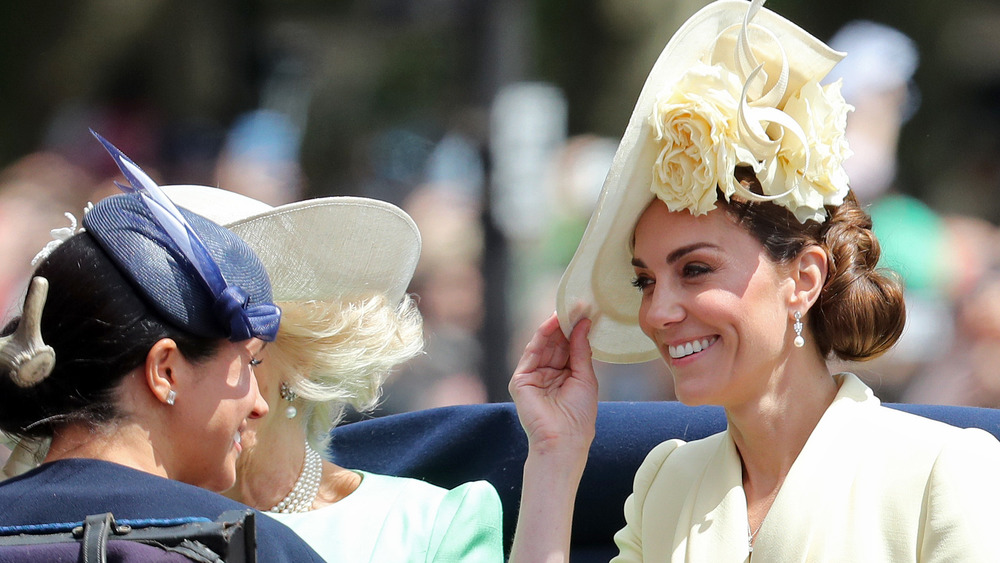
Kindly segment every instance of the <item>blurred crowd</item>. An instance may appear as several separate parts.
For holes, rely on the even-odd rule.
[[[426,353],[392,376],[377,415],[455,404],[506,400],[506,380],[530,333],[553,310],[557,283],[583,232],[618,142],[594,135],[567,135],[567,103],[558,89],[548,84],[518,83],[502,89],[489,109],[464,111],[445,134],[433,139],[408,131],[390,131],[374,136],[367,148],[368,175],[355,193],[393,201],[410,213],[421,230],[424,250],[410,291],[418,296],[426,328]],[[1000,407],[1000,232],[996,226],[980,219],[939,213],[897,184],[896,155],[900,130],[919,107],[919,91],[912,80],[920,58],[912,41],[897,30],[869,22],[852,22],[830,41],[852,55],[834,71],[852,87],[844,96],[856,109],[849,119],[848,137],[855,154],[848,162],[853,188],[871,213],[884,250],[883,264],[899,273],[907,286],[908,317],[903,339],[891,353],[869,364],[835,366],[858,373],[884,401]],[[171,167],[170,177],[237,190],[274,205],[315,195],[298,164],[301,128],[295,117],[273,110],[253,111],[237,118],[216,142],[204,143],[205,136],[178,136],[141,108],[112,105],[104,108],[67,108],[55,115],[39,149],[0,170],[0,306],[8,319],[23,296],[34,255],[52,239],[48,230],[74,227],[86,205],[114,192],[115,173],[86,129],[91,126],[123,149],[156,178],[158,162]],[[661,361],[635,365],[598,365],[603,400],[672,400],[670,377]]]

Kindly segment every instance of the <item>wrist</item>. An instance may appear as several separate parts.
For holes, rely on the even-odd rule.
[[[586,465],[589,452],[589,442],[585,444],[567,444],[563,443],[557,444],[542,443],[529,445],[528,455],[525,461],[525,471],[535,470],[551,476],[557,476],[567,482],[578,481]]]

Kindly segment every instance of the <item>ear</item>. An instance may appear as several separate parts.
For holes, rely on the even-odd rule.
[[[147,354],[144,370],[145,380],[154,397],[163,404],[168,404],[168,397],[173,389],[175,381],[174,376],[178,369],[178,363],[182,357],[176,342],[168,338],[162,338],[152,346]]]
[[[804,248],[790,265],[792,279],[794,283],[794,289],[789,302],[790,310],[801,312],[804,316],[817,300],[826,282],[828,268],[827,253],[823,248],[817,245],[811,245]]]

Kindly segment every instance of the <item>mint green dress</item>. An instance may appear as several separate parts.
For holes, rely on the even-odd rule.
[[[292,529],[327,561],[383,563],[418,562],[436,562],[502,563],[504,559],[502,539],[502,509],[499,497],[493,486],[484,481],[469,482],[450,490],[438,487],[422,481],[357,471],[364,478],[357,490],[334,504],[305,513],[289,514],[268,514]]]

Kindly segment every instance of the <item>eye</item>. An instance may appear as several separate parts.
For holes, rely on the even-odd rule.
[[[650,276],[639,274],[632,280],[631,285],[636,288],[641,292],[645,292],[647,288],[653,285],[654,281]]]
[[[263,360],[252,358],[249,363],[250,366],[253,367],[260,365],[263,361]]]
[[[692,262],[684,265],[682,269],[682,276],[685,278],[695,278],[712,272],[713,268],[703,263],[696,262]]]

